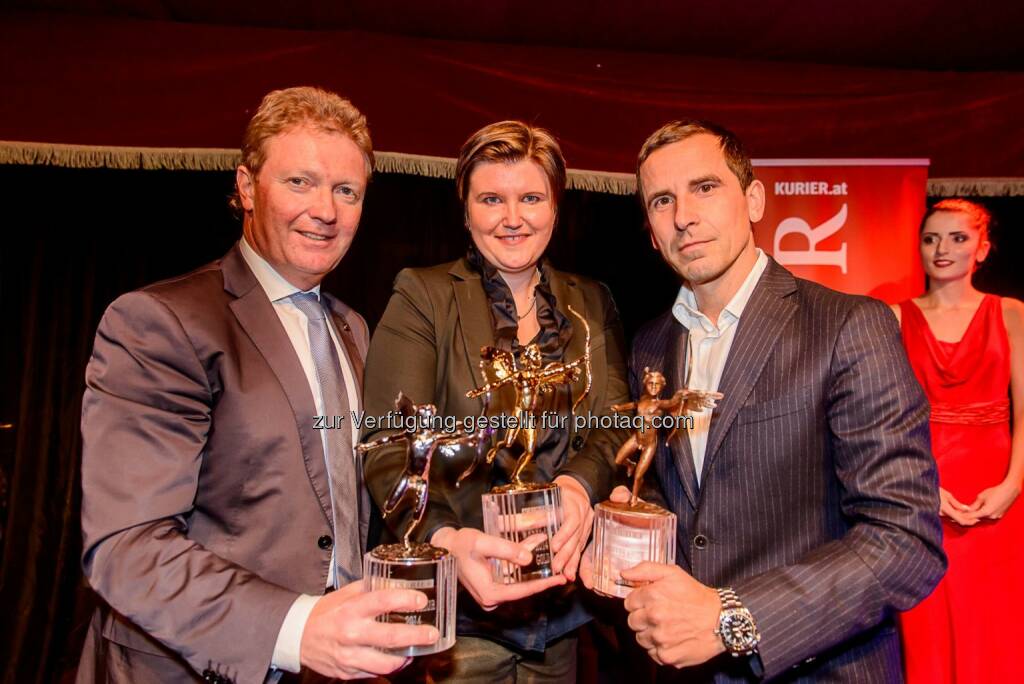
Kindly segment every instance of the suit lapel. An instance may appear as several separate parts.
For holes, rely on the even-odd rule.
[[[302,367],[271,303],[244,261],[236,245],[223,260],[221,265],[225,283],[225,290],[237,297],[229,305],[236,318],[277,378],[292,408],[306,469],[328,525],[333,525],[327,474],[321,439],[315,432],[312,418],[316,415],[314,400]]]
[[[481,347],[494,345],[494,337],[489,306],[479,275],[472,271],[464,259],[459,259],[448,272],[455,277],[452,284],[466,356],[469,363],[471,374],[478,388],[487,382],[479,366]]]
[[[797,288],[792,275],[769,258],[768,266],[754,290],[739,320],[736,335],[730,350],[718,389],[724,396],[713,413],[701,478],[703,483],[727,433],[734,421],[739,409],[746,401],[757,379],[760,375],[780,334],[796,311],[797,303],[791,295]]]
[[[569,306],[589,322],[596,319],[586,311],[584,298],[581,290],[574,281],[549,267],[549,281],[552,293],[556,301],[556,308],[570,321],[572,328],[572,334],[566,346],[563,356],[563,362],[570,362],[582,357],[586,350],[586,331],[579,319],[569,311]],[[582,376],[572,388],[572,402],[586,389],[586,377]],[[591,406],[596,388],[592,388],[591,394],[582,406]],[[593,346],[595,331],[591,330],[591,346]]]
[[[361,398],[361,392],[364,368],[363,360],[350,327],[343,315],[336,307],[335,299],[324,295],[330,304],[333,323],[340,340],[344,347],[355,376],[355,381]]]
[[[685,372],[687,353],[688,330],[672,315],[667,329],[668,337],[666,344],[666,367],[663,372],[670,383],[668,390],[672,392],[685,387]],[[686,430],[681,429],[676,432],[669,445],[677,472],[691,506],[697,508],[698,488],[690,441]]]
[[[578,318],[569,311],[570,307],[589,321],[593,318],[587,315],[583,294],[576,285],[575,281],[550,268],[549,284],[556,300],[556,307],[572,323],[572,333],[564,353],[564,360],[570,361],[583,356],[586,346],[586,332]],[[593,330],[591,335],[593,339]]]

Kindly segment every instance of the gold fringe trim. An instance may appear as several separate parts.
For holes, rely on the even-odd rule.
[[[928,195],[932,197],[991,197],[1024,196],[1024,178],[1010,177],[978,177],[976,178],[929,178],[928,183]]]
[[[92,168],[170,170],[233,171],[240,162],[240,151],[227,148],[174,148],[102,146],[10,141],[0,141],[0,164],[54,166],[72,168]],[[933,178],[928,180],[927,195],[934,197],[971,196],[975,197],[1024,196],[1024,178],[1006,177],[1002,178]],[[437,178],[454,178],[456,160],[452,158],[390,152],[376,152],[376,172],[408,174]],[[568,189],[623,195],[635,193],[635,178],[632,174],[570,169],[567,174]]]
[[[71,168],[99,168],[122,169],[226,171],[234,170],[240,161],[240,150],[213,148],[173,148],[101,146],[9,141],[0,141],[0,164],[56,166]]]
[[[407,174],[436,178],[454,179],[455,175],[456,160],[452,158],[390,152],[375,152],[375,172]]]
[[[618,173],[598,171],[569,169],[567,173],[567,187],[571,189],[621,195],[633,195],[636,191],[636,180],[633,174]]]

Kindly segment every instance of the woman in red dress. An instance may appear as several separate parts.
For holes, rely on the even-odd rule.
[[[903,341],[914,371],[931,403],[932,448],[939,469],[940,507],[949,566],[945,577],[929,598],[901,617],[907,680],[911,684],[927,684],[1019,681],[1024,668],[1020,653],[1020,623],[1024,609],[1024,504],[1017,502],[1024,476],[1024,305],[1018,300],[982,293],[971,284],[972,273],[991,251],[988,235],[990,216],[984,208],[965,200],[943,200],[927,211],[921,227],[920,251],[929,286],[925,295],[893,307],[902,327]],[[1016,433],[1011,437],[1011,410]]]

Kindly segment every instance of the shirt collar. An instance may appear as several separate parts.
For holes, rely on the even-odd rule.
[[[751,270],[737,291],[724,308],[719,318],[720,327],[724,327],[738,320],[747,304],[760,277],[766,268],[768,263],[767,255],[760,248],[756,248],[757,257]],[[711,333],[716,328],[706,316],[698,310],[695,294],[687,285],[683,283],[672,308],[673,315],[688,330],[698,326]]]
[[[276,302],[287,298],[302,290],[293,285],[282,276],[262,257],[251,247],[244,236],[239,243],[242,257],[271,301]],[[307,291],[316,294],[319,300],[320,292],[320,285],[318,284]]]

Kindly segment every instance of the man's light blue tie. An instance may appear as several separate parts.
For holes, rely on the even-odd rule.
[[[338,587],[359,578],[361,574],[358,503],[360,486],[355,465],[351,432],[348,396],[342,377],[339,355],[330,334],[324,308],[316,294],[300,292],[291,296],[292,303],[307,317],[310,348],[322,397],[324,414],[328,417],[327,424],[334,427],[326,430],[327,451],[325,455],[331,492],[334,530],[334,551]],[[335,416],[340,416],[345,419],[338,423]]]

